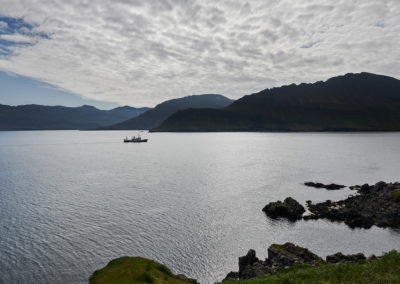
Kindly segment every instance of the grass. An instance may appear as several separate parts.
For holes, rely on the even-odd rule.
[[[281,269],[274,275],[268,276],[264,276],[247,280],[235,281],[227,281],[222,283],[227,284],[302,284],[307,284],[311,283],[320,284],[336,284],[340,283],[357,284],[365,284],[370,283],[375,284],[400,283],[400,252],[392,251],[383,256],[383,258],[378,260],[360,261],[356,263],[346,264],[326,264],[316,267],[312,267],[307,265],[299,264],[293,266],[288,269]]]
[[[122,257],[109,262],[107,266],[94,272],[88,284],[144,284],[148,283],[161,284],[167,283],[176,284],[187,284],[189,282],[179,278],[175,275],[165,266],[154,261],[139,257]]]
[[[280,268],[275,275],[265,276],[246,280],[236,281],[227,281],[222,283],[227,284],[316,284],[337,284],[341,283],[352,284],[383,284],[400,283],[400,252],[392,251],[383,256],[381,259],[373,260],[363,260],[356,263],[346,264],[324,264],[317,267],[301,264],[297,264],[287,269]],[[190,283],[188,281],[181,279],[175,275],[165,266],[154,261],[138,257],[122,257],[112,261],[104,268],[94,272],[90,280],[89,284],[134,284],[138,283],[143,284],[150,283],[159,284],[163,283],[180,284]]]

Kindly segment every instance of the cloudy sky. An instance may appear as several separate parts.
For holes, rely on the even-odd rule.
[[[152,106],[164,100],[193,94],[218,93],[235,98],[270,87],[290,83],[311,82],[350,72],[368,71],[400,78],[400,0],[273,0],[247,1],[167,0],[99,1],[0,0],[0,71],[29,80],[33,79],[55,90],[54,97],[61,92],[75,94],[86,99],[138,106]]]

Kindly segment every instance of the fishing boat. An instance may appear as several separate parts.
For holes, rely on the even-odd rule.
[[[139,143],[146,142],[149,140],[147,139],[142,139],[139,134],[137,137],[133,136],[130,140],[127,136],[124,140],[124,143]]]

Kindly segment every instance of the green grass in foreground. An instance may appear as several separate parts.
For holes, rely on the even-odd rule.
[[[350,264],[325,264],[318,267],[313,267],[306,265],[297,264],[288,269],[280,269],[277,274],[269,276],[264,276],[247,280],[235,281],[228,281],[222,283],[226,284],[235,284],[239,283],[244,284],[289,284],[293,283],[300,284],[318,283],[331,284],[341,283],[352,284],[358,283],[362,284],[377,283],[400,283],[400,252],[392,251],[383,256],[381,260],[361,261]]]
[[[123,284],[150,283],[159,284],[163,283],[180,284],[186,284],[190,282],[180,279],[175,275],[165,266],[154,261],[139,257],[122,257],[111,261],[105,268],[103,268],[94,272],[90,280],[89,284]]]

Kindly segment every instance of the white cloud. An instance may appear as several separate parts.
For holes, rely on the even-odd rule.
[[[360,0],[356,1],[320,0],[299,1],[285,0],[253,1],[203,1],[167,0],[141,1],[58,1],[43,0],[39,3],[19,0],[3,0],[0,9],[0,15],[21,18],[34,26],[31,33],[46,33],[50,38],[36,38],[37,43],[33,45],[12,47],[14,55],[0,59],[0,69],[38,79],[88,98],[134,105],[153,105],[164,100],[190,94],[219,93],[235,98],[270,87],[287,83],[319,80],[348,72],[368,71],[400,77],[400,2],[396,0]]]
[[[0,39],[2,39],[6,41],[17,43],[34,43],[37,41],[34,37],[18,34],[0,34]]]

